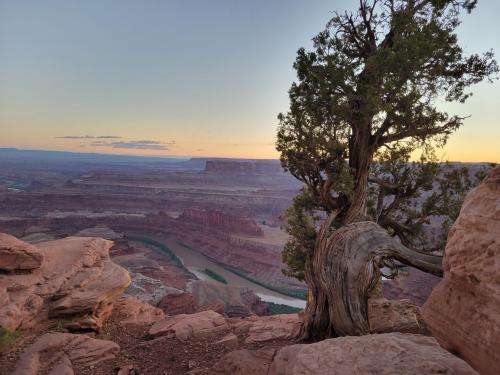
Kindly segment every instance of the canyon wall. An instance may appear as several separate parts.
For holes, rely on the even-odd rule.
[[[206,161],[205,172],[211,173],[234,174],[278,174],[284,172],[280,164],[276,161],[228,161],[216,160],[210,161]]]
[[[243,234],[251,236],[263,236],[263,231],[262,230],[255,221],[247,217],[240,216],[220,211],[214,210],[185,209],[179,218],[182,221],[200,226],[204,230],[208,229],[232,233]]]

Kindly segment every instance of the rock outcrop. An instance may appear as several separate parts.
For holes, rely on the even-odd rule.
[[[116,304],[123,316],[119,324],[126,325],[146,325],[153,324],[164,319],[166,314],[160,309],[149,304],[145,303],[134,297],[130,296],[124,296],[119,298]]]
[[[205,172],[211,173],[228,174],[242,174],[246,175],[251,174],[275,174],[284,173],[279,162],[274,160],[241,161],[221,160],[207,160],[205,167]]]
[[[467,195],[458,218],[450,232],[444,256],[444,278],[434,290],[423,308],[423,316],[432,333],[445,348],[460,355],[482,374],[500,374],[500,368],[500,167],[496,167],[484,182]]]
[[[191,338],[211,337],[228,330],[229,326],[223,316],[213,311],[204,311],[197,313],[188,315],[182,314],[168,317],[154,324],[149,331],[150,336],[154,337],[165,336],[178,338],[180,340],[187,340]]]
[[[170,315],[187,314],[191,314],[199,311],[200,307],[197,303],[194,297],[191,293],[183,292],[176,294],[169,294],[162,298],[162,299],[158,305],[159,308],[163,310],[166,314]]]
[[[434,338],[411,334],[392,333],[363,336],[359,337],[353,336],[326,340],[313,344],[302,344],[287,346],[274,352],[262,352],[246,350],[235,351],[225,356],[213,369],[213,373],[218,374],[248,375],[253,374],[284,375],[300,375],[304,374],[327,375],[373,374],[396,375],[403,374],[407,375],[436,374],[472,375],[477,374],[467,363],[441,348]]]
[[[27,256],[37,260],[41,256],[43,261],[39,267],[28,272],[0,275],[0,326],[9,330],[15,330],[19,328],[28,328],[38,322],[50,319],[62,319],[69,330],[97,330],[110,314],[115,300],[131,282],[127,272],[109,259],[108,250],[112,243],[103,239],[70,237],[65,239],[41,243],[36,247],[16,241],[18,247],[22,245]],[[0,246],[5,249],[5,242],[12,243],[12,237],[3,235],[0,239]]]
[[[300,324],[300,319],[298,314],[282,314],[265,317],[251,317],[241,320],[232,320],[232,326],[236,334],[244,334],[248,335],[245,341],[246,344],[267,342],[270,341],[284,339],[291,339],[297,335]]]
[[[121,348],[115,343],[110,341],[94,339],[85,335],[65,333],[48,333],[41,336],[30,346],[24,351],[12,375],[36,375],[40,374],[57,375],[67,375],[74,374],[74,367],[89,367],[116,356]]]
[[[178,220],[199,226],[203,230],[215,230],[229,233],[249,235],[250,236],[261,236],[264,234],[262,230],[253,219],[247,217],[235,215],[225,212],[214,210],[185,209]]]
[[[0,271],[9,273],[26,271],[30,271],[38,268],[42,265],[43,257],[41,253],[33,246],[14,237],[8,234],[0,233]]]

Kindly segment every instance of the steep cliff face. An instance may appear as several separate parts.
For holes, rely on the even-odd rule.
[[[255,221],[249,218],[235,215],[232,214],[214,210],[186,209],[178,219],[184,222],[194,224],[202,227],[202,229],[208,229],[230,233],[239,234],[243,234],[253,236],[263,236],[263,231],[262,230]]]
[[[500,167],[496,167],[482,184],[469,193],[463,205],[459,217],[450,232],[444,258],[444,279],[433,291],[423,310],[423,316],[433,334],[444,347],[457,353],[474,367],[482,374],[500,374],[500,218]]]
[[[206,161],[205,172],[211,173],[232,174],[278,174],[283,172],[283,171],[278,161],[267,160],[257,161],[231,161],[216,160],[212,161]]]

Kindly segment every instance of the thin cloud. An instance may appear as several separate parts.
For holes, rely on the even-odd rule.
[[[126,149],[154,150],[169,150],[169,146],[175,145],[175,141],[168,142],[164,142],[151,140],[141,140],[137,141],[122,141],[112,142],[96,141],[91,143],[92,146],[108,147]]]
[[[59,136],[54,138],[59,139],[74,139],[78,140],[95,139],[120,139],[124,137],[118,136],[113,136],[107,135],[95,136],[85,135],[83,136]]]

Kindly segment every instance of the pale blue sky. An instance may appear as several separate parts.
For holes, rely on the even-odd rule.
[[[277,124],[276,115],[288,107],[287,90],[295,77],[292,65],[298,47],[311,45],[310,39],[325,26],[333,11],[352,8],[356,2],[327,0],[251,0],[172,0],[168,1],[94,0],[77,1],[65,0],[0,1],[0,147],[34,148],[143,154],[263,157],[278,157],[273,146]],[[500,138],[500,84],[482,84],[474,88],[475,96],[465,105],[446,106],[462,114],[472,114],[464,127],[452,139],[443,156],[455,160],[500,160],[499,142]],[[498,33],[499,0],[480,0],[478,8],[469,16],[465,15],[459,35],[467,52],[477,52],[492,48],[500,52]],[[57,136],[122,136],[118,145],[111,140],[56,138]],[[135,141],[153,141],[162,143],[139,143]]]

